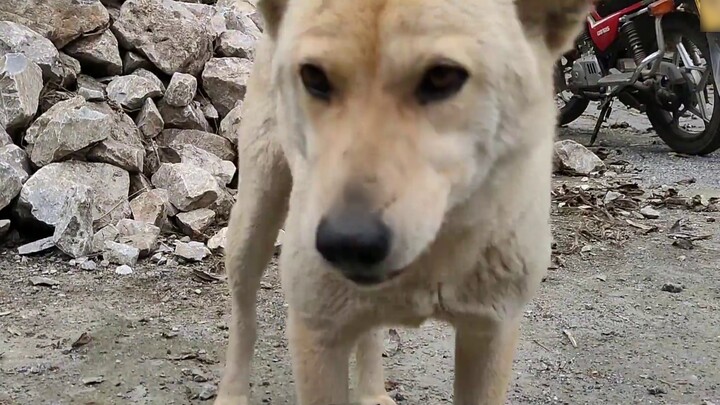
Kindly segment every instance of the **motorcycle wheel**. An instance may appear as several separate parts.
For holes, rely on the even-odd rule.
[[[673,115],[656,103],[648,103],[646,113],[653,128],[661,139],[672,149],[677,152],[689,155],[707,155],[720,148],[720,93],[714,84],[711,72],[705,88],[709,99],[713,104],[712,114],[708,122],[704,122],[705,127],[703,131],[693,133],[680,126],[678,120],[674,119]],[[712,70],[709,55],[709,49],[706,36],[700,29],[699,22],[695,16],[675,14],[666,18],[663,22],[663,29],[666,39],[681,38],[685,41],[689,41],[697,47],[706,62],[706,69]],[[710,97],[709,86],[714,94]]]
[[[568,91],[567,80],[565,76],[565,72],[568,66],[572,66],[572,61],[563,57],[556,63],[555,70],[555,81],[556,101],[562,102],[562,106],[559,105],[558,114],[559,114],[558,123],[560,126],[569,124],[577,119],[584,113],[588,106],[590,101],[583,97],[574,94],[569,97],[563,97],[563,93]],[[564,64],[563,60],[568,60]]]

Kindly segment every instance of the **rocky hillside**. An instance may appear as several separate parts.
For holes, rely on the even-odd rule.
[[[0,243],[16,243],[23,238],[35,241],[19,248],[21,255],[56,248],[81,263],[96,255],[126,271],[144,256],[166,261],[158,249],[189,260],[201,260],[213,250],[224,247],[224,228],[212,237],[208,230],[220,228],[227,220],[234,198],[238,177],[236,165],[236,130],[253,57],[253,48],[262,31],[262,23],[253,3],[242,0],[222,0],[208,4],[167,0],[16,0],[0,2]],[[163,242],[167,233],[187,235],[169,246]]]

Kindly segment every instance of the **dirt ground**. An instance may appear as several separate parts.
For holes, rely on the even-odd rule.
[[[559,211],[552,214],[559,264],[551,270],[538,295],[527,308],[508,404],[720,404],[720,225],[720,213],[659,207],[659,219],[631,219],[632,224],[607,226],[571,212]],[[0,404],[210,404],[220,374],[228,335],[229,296],[224,283],[202,281],[195,271],[216,272],[219,257],[199,265],[160,266],[147,262],[128,275],[117,275],[110,267],[86,272],[57,254],[21,258],[11,249],[0,250]],[[720,153],[702,158],[676,156],[646,129],[649,124],[641,115],[622,112],[615,114],[599,139],[609,160],[626,169],[618,178],[639,184],[646,194],[664,185],[676,187],[682,195],[720,196]],[[398,338],[388,335],[386,364],[388,384],[400,404],[452,404],[453,332],[448,327],[431,322],[418,329],[398,329]],[[274,264],[266,275],[260,295],[260,333],[253,384],[256,404],[293,404],[293,388],[284,333],[285,308]],[[562,132],[560,137],[588,141],[594,109]],[[555,185],[593,185],[610,180],[556,177]],[[674,242],[669,234],[678,232],[710,238],[691,243]],[[47,277],[58,283],[51,287],[30,284],[33,276]],[[681,219],[681,227],[670,228]]]

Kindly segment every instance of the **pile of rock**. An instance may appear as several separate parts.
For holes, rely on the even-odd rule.
[[[178,255],[201,259],[207,252],[208,231],[226,221],[232,208],[238,176],[236,164],[236,131],[256,43],[261,33],[261,21],[253,3],[242,0],[219,0],[204,4],[166,0],[19,0],[0,2],[0,206],[0,241],[14,233],[44,237],[20,250],[25,253],[55,247],[75,259],[101,252],[107,261],[130,266],[139,259],[157,253],[161,233],[169,231],[185,233],[192,240],[175,244]],[[222,231],[210,243],[215,249],[223,248]]]

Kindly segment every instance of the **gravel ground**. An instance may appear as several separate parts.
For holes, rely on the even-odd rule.
[[[659,219],[636,221],[659,227],[657,232],[619,231],[624,237],[594,240],[577,238],[584,221],[575,215],[554,214],[553,225],[562,265],[551,270],[539,294],[527,308],[508,404],[720,404],[720,240],[719,213],[660,208]],[[218,381],[228,334],[229,296],[224,283],[199,281],[193,274],[196,270],[214,271],[220,257],[195,266],[160,267],[150,264],[139,265],[131,275],[121,276],[106,268],[84,272],[56,254],[21,259],[12,250],[0,248],[0,404],[208,404]],[[631,175],[644,189],[681,181],[680,194],[720,195],[720,152],[705,158],[675,156],[649,130],[645,117],[621,111],[609,120],[614,127],[603,130],[598,144],[636,169]],[[400,404],[451,404],[453,348],[453,333],[448,327],[431,322],[418,329],[398,329],[398,339],[388,335],[386,364],[388,383]],[[267,273],[260,294],[260,337],[255,365],[254,399],[257,404],[292,404],[292,381],[284,331],[285,308],[274,263]],[[690,233],[713,237],[696,243],[693,250],[677,248],[667,234],[672,224],[681,219]],[[561,131],[561,137],[587,142],[595,110]],[[32,276],[47,277],[58,283],[53,287],[30,285]],[[583,183],[579,178],[557,177],[554,183]]]

